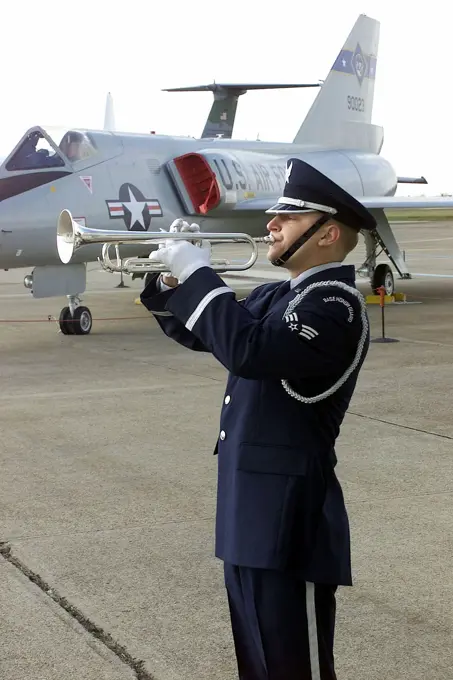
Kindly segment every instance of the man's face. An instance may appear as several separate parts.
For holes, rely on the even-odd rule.
[[[272,220],[268,223],[267,228],[274,239],[268,250],[267,257],[269,261],[276,259],[283,255],[292,244],[306,232],[320,218],[320,213],[316,212],[298,213],[282,213],[275,215]],[[293,261],[293,257],[299,259],[303,254],[308,255],[314,245],[316,248],[316,237],[311,244],[310,240],[305,243],[302,251],[298,251],[292,256],[288,262]]]

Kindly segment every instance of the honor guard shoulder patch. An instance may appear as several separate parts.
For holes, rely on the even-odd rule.
[[[328,297],[324,297],[323,300],[325,303],[336,302],[341,304],[345,306],[348,312],[348,322],[351,323],[354,318],[354,311],[353,307],[344,297],[338,296],[330,296]]]

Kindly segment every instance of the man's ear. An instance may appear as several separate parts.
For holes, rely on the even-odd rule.
[[[331,245],[339,240],[341,236],[341,232],[340,227],[337,223],[333,222],[329,222],[324,225],[324,232],[320,238],[319,237],[318,245],[322,246],[326,246]]]

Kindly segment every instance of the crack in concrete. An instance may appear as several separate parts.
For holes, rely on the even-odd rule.
[[[101,642],[121,660],[126,665],[134,671],[136,676],[137,680],[158,680],[144,668],[145,662],[134,658],[123,645],[118,642],[108,633],[98,626],[84,615],[81,611],[62,596],[36,573],[30,569],[16,557],[12,553],[11,546],[4,542],[0,541],[0,555],[22,573],[34,584],[78,622],[87,632]]]
[[[358,412],[349,411],[348,414],[358,417],[393,426],[425,434],[444,439],[453,440],[452,436],[447,435],[410,426],[382,419],[364,414],[356,413]]]
[[[103,534],[120,533],[124,531],[132,531],[142,529],[149,529],[149,521],[143,524],[122,525],[118,527],[104,528],[95,528],[80,530],[70,528],[65,531],[55,531],[48,533],[16,534],[12,534],[4,530],[5,543],[9,541],[19,541],[23,542],[31,540],[61,537],[68,537],[80,535],[85,536],[92,534]],[[167,520],[153,523],[153,530],[175,525],[185,525],[196,524],[200,522],[213,522],[213,516],[185,519]]]

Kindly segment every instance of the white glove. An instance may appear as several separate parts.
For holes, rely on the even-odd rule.
[[[168,233],[176,233],[186,232],[195,233],[200,232],[200,228],[198,224],[194,223],[190,224],[181,218],[177,218],[179,219],[174,220],[169,229]],[[158,243],[158,249],[164,248],[170,243],[171,245],[174,241],[169,239],[163,243]],[[160,230],[163,234],[167,233],[164,229],[161,228]],[[198,240],[199,244],[202,241]]]
[[[198,269],[206,266],[211,267],[210,247],[198,247],[184,240],[178,241],[167,240],[165,246],[150,254],[149,259],[154,261],[161,262],[168,266],[171,275],[178,279],[181,284],[183,282]]]
[[[190,224],[186,221],[181,218],[177,218],[179,219],[174,220],[169,229],[169,233],[182,232],[200,232],[200,228],[198,224],[194,223]]]
[[[184,232],[195,233],[199,233],[200,229],[199,225],[195,223],[190,224],[186,221],[181,218],[177,218],[179,219],[174,220],[169,229],[169,233],[180,233]],[[169,243],[173,243],[176,241],[169,240],[168,239]],[[167,244],[162,246],[167,248]],[[162,247],[161,243],[158,247]]]
[[[195,223],[190,224],[181,218],[178,218],[173,221],[169,229],[169,233],[176,233],[183,232],[196,233],[200,232],[200,226]],[[167,239],[165,242],[158,245],[159,257],[153,254],[154,250],[149,256],[149,259],[160,261],[160,251],[165,248],[169,247],[179,242],[179,241]],[[162,279],[162,273],[159,277],[157,285],[158,289],[162,292],[167,290],[171,290],[171,287],[165,284]],[[201,240],[191,241],[191,243],[196,243],[203,245]],[[164,229],[160,230],[165,233]]]

